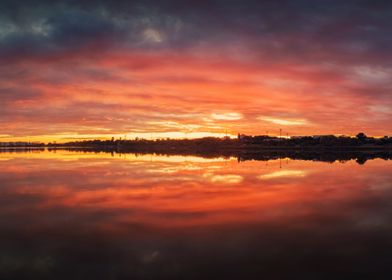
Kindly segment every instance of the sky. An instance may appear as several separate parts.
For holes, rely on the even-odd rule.
[[[369,135],[380,136],[392,134],[392,1],[371,0],[292,0],[270,1],[263,0],[161,1],[80,0],[76,1],[26,0],[22,1],[0,0],[0,141],[55,141],[64,142],[77,139],[109,139],[113,137],[174,138],[233,135],[238,133],[278,135],[281,128],[285,135],[341,134],[352,135],[363,132]]]

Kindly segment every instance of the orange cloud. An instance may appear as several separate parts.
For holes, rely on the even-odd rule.
[[[382,93],[372,96],[362,92],[368,89],[354,89],[350,75],[336,74],[336,66],[304,64],[288,60],[284,63],[263,63],[264,60],[246,61],[223,54],[219,56],[211,48],[200,48],[190,52],[177,53],[170,51],[119,51],[91,57],[84,51],[69,56],[21,61],[8,65],[8,73],[0,79],[1,99],[3,103],[1,118],[3,125],[0,129],[0,134],[11,135],[2,139],[36,139],[64,141],[70,139],[97,138],[108,138],[121,135],[151,137],[151,133],[160,137],[196,137],[204,135],[218,136],[227,133],[234,135],[238,133],[263,134],[268,130],[272,134],[278,134],[281,127],[289,134],[355,134],[360,131],[375,135],[388,134],[391,130],[390,122],[391,112],[385,109],[390,102]],[[360,75],[369,75],[374,72],[360,70]],[[23,69],[23,75],[13,75]]]

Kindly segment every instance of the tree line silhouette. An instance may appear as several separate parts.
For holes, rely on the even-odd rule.
[[[312,148],[321,149],[331,148],[338,149],[392,149],[392,137],[387,136],[380,138],[369,137],[362,133],[358,133],[355,137],[330,135],[312,136],[300,136],[287,138],[262,135],[258,136],[251,136],[239,134],[237,138],[222,137],[224,138],[207,137],[194,139],[169,139],[171,138],[150,140],[140,138],[136,138],[132,140],[115,139],[107,140],[92,140],[76,141],[59,144],[53,143],[46,144],[49,147],[82,147],[99,148],[105,150],[119,149],[124,150],[169,150],[187,150],[192,149],[209,151],[214,150],[247,150],[270,149],[277,148],[282,149],[286,148],[295,149],[308,149]]]
[[[21,145],[20,141],[17,146],[6,146],[5,149],[16,151],[43,150],[47,148],[48,150],[65,149],[75,151],[96,152],[148,154],[175,155],[189,155],[213,158],[214,157],[236,157],[238,161],[255,160],[267,160],[285,158],[331,162],[340,161],[356,160],[361,165],[368,160],[378,158],[388,160],[392,159],[392,137],[375,138],[366,136],[363,132],[354,137],[329,135],[315,136],[304,136],[285,138],[262,135],[258,136],[251,136],[239,134],[236,139],[227,137],[221,138],[208,137],[195,139],[162,139],[150,140],[139,138],[131,140],[117,139],[113,138],[109,140],[93,140],[75,141],[64,143],[29,143]]]

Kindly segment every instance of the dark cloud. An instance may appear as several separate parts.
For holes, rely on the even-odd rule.
[[[22,89],[13,87],[3,88],[0,87],[0,102],[4,105],[9,102],[16,102],[21,101],[32,100],[36,98],[40,98],[43,94],[41,92],[34,89]]]
[[[200,43],[234,43],[238,41],[254,49],[260,48],[278,56],[298,56],[309,59],[345,59],[378,58],[382,55],[387,55],[392,43],[388,31],[392,25],[392,5],[386,1],[362,1],[358,0],[344,1],[178,1],[92,1],[46,1],[33,0],[24,2],[4,1],[0,19],[3,23],[0,32],[0,52],[2,56],[34,54],[47,54],[47,52],[64,52],[88,46],[94,46],[99,50],[113,47],[132,48],[158,47],[163,48],[189,47]],[[155,30],[146,37],[142,34],[149,28]],[[161,44],[149,44],[151,40]]]

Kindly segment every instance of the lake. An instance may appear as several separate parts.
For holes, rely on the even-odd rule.
[[[369,160],[364,164],[358,164],[355,160],[328,162],[283,159],[239,161],[235,158],[204,158],[200,157],[98,153],[77,151],[43,151],[0,152],[0,279],[340,279],[389,279],[392,272],[392,162],[380,159]]]

